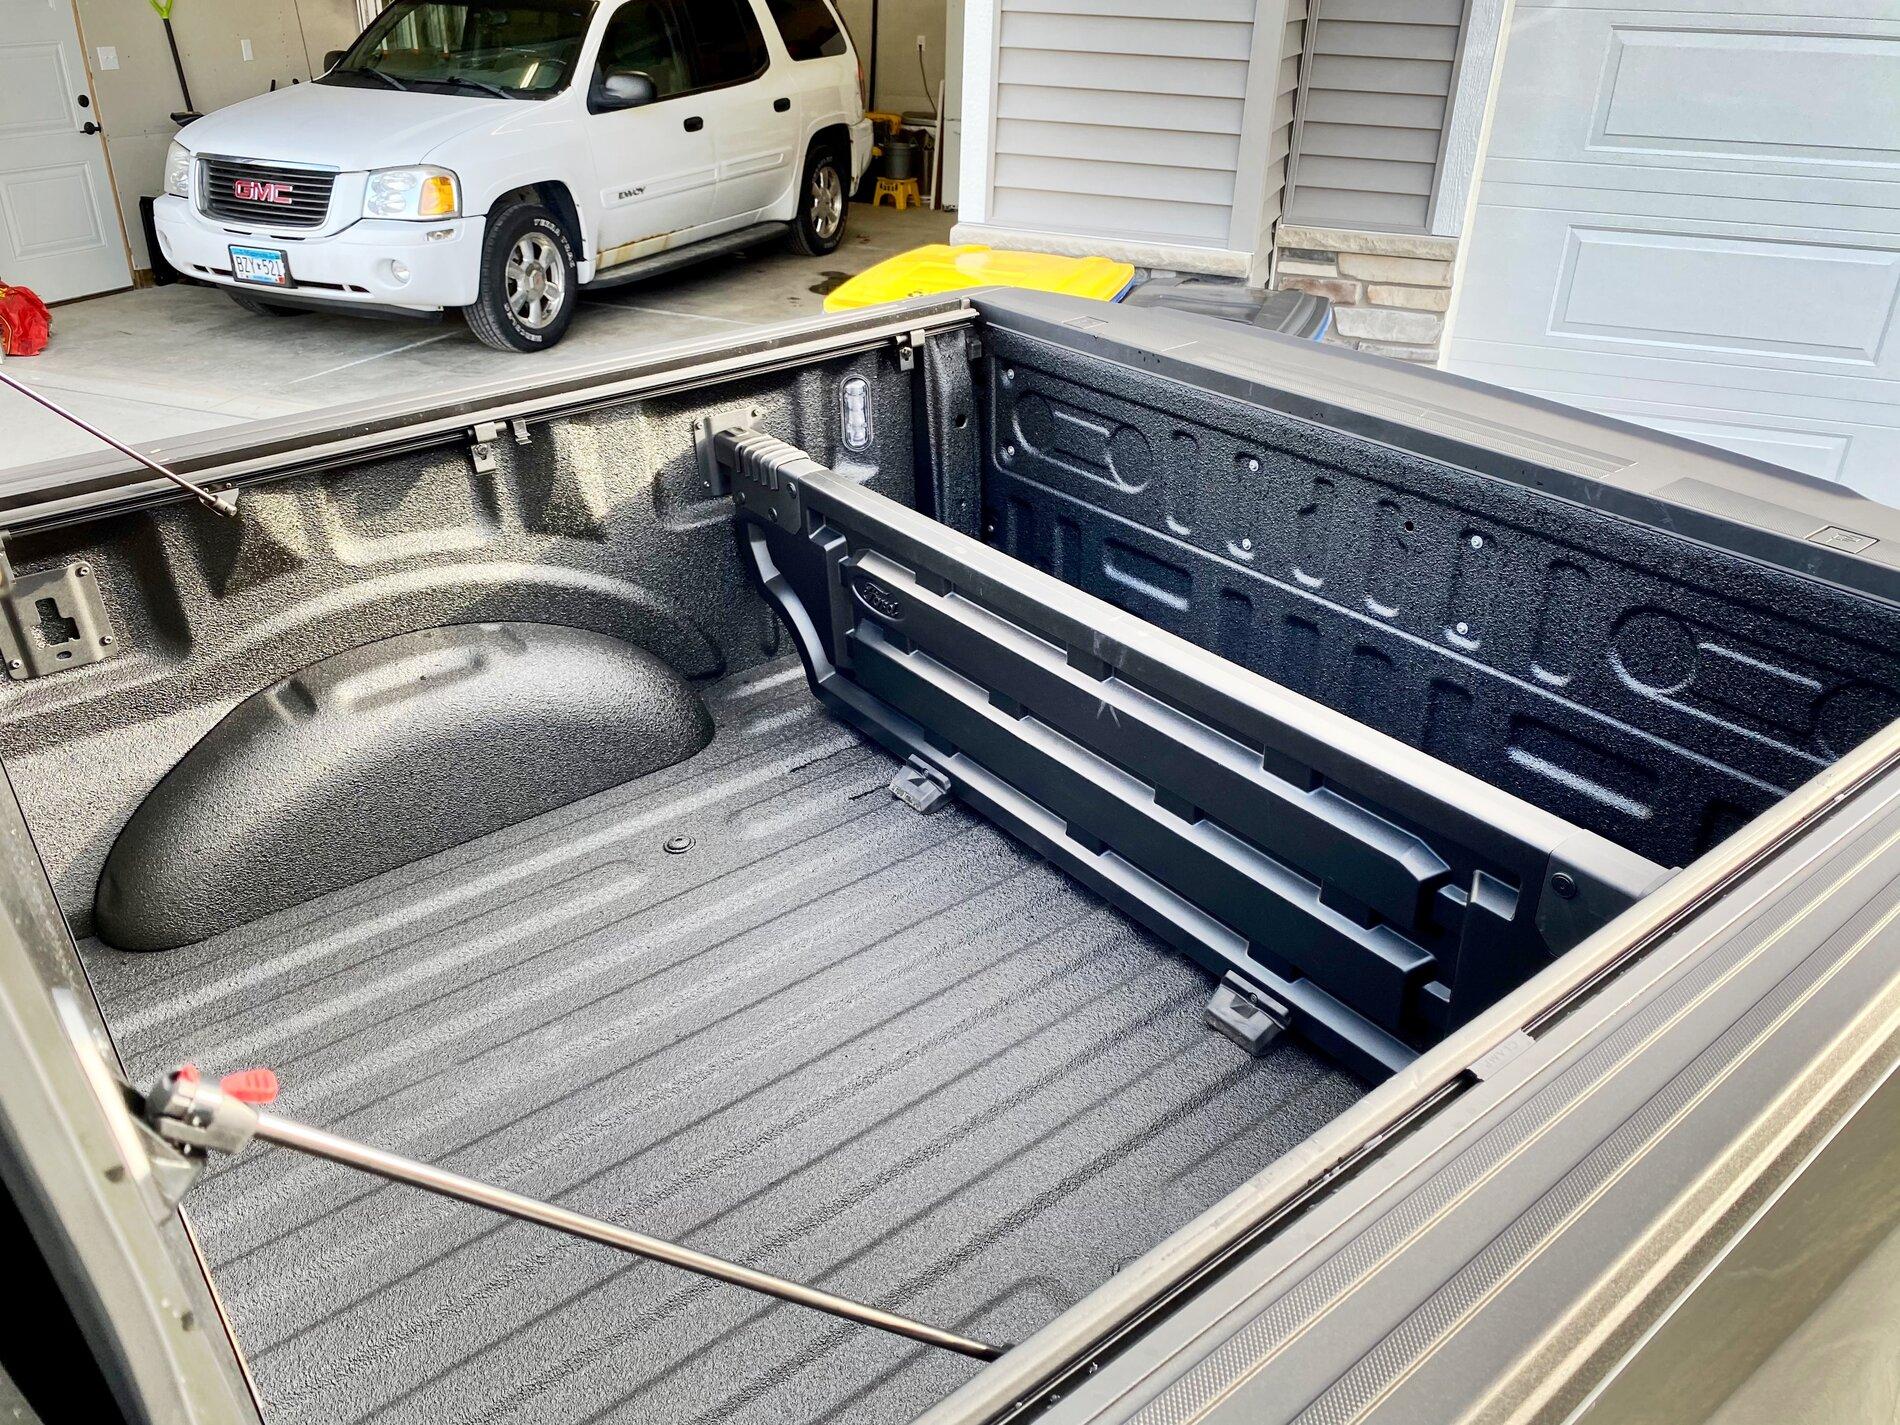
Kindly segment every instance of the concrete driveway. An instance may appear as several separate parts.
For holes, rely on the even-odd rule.
[[[41,357],[7,360],[6,374],[28,382],[122,440],[162,452],[166,439],[225,425],[344,404],[354,399],[442,391],[471,380],[530,374],[535,361],[567,362],[641,352],[754,326],[820,314],[824,295],[847,276],[916,245],[946,240],[953,214],[914,209],[902,212],[854,204],[846,242],[828,258],[805,258],[775,246],[723,257],[651,282],[587,293],[565,340],[552,354],[503,354],[479,344],[457,315],[430,323],[311,314],[275,319],[246,314],[217,289],[181,284],[68,303],[54,309],[52,341]],[[0,469],[100,449],[96,441],[13,392],[0,389]]]

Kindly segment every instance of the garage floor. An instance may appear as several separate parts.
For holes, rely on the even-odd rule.
[[[52,343],[39,357],[8,362],[6,369],[115,435],[162,454],[165,440],[210,428],[407,393],[423,394],[486,378],[640,352],[822,313],[823,296],[845,277],[916,245],[945,240],[954,214],[915,209],[903,212],[854,204],[846,243],[828,258],[803,258],[776,246],[707,261],[705,265],[643,283],[582,295],[582,306],[566,339],[553,353],[525,356],[496,352],[478,343],[458,316],[431,323],[310,314],[288,319],[258,318],[239,309],[219,290],[181,284],[79,301],[54,308]],[[96,450],[98,443],[13,393],[0,390],[0,469]]]

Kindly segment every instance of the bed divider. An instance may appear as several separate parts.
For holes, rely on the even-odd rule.
[[[1393,1071],[1639,898],[1668,873],[1658,865],[831,472],[796,448],[748,427],[705,432],[701,466],[710,493],[730,493],[757,575],[792,631],[817,696],[908,763],[894,787],[921,808],[945,793],[972,807],[1209,969],[1272,1018],[1374,1080]]]

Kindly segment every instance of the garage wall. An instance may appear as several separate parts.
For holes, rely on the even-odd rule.
[[[876,0],[877,39],[876,92],[869,107],[888,112],[930,112],[929,98],[945,75],[947,11],[951,3],[961,10],[964,0]],[[869,80],[873,0],[833,0],[851,36]],[[927,35],[928,49],[925,66],[930,86],[928,97],[916,56],[916,36]]]
[[[138,215],[138,198],[159,193],[165,153],[178,131],[169,114],[184,107],[160,19],[145,0],[79,0],[78,13],[96,103],[136,269],[150,267]],[[195,106],[206,113],[268,90],[271,83],[308,82],[328,50],[345,46],[359,31],[354,0],[178,0],[172,19]],[[101,48],[116,52],[117,69],[102,67]],[[242,40],[251,41],[252,59],[243,59]]]
[[[324,55],[332,50],[345,48],[359,35],[381,4],[367,6],[360,0],[294,0],[305,41],[305,50],[312,73],[320,72]]]
[[[945,0],[880,0],[878,11],[878,54],[876,108],[887,111],[930,113],[937,85],[944,79],[944,51],[947,20]],[[928,75],[928,90],[916,56],[916,36],[921,33],[928,37],[924,70]]]

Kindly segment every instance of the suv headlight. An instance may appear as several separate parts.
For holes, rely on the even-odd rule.
[[[368,218],[429,219],[459,216],[460,206],[458,184],[454,174],[439,168],[419,166],[371,171],[369,175],[363,206],[363,215]]]
[[[166,195],[190,198],[191,194],[193,154],[180,143],[175,141],[170,144],[165,163],[164,190]]]

